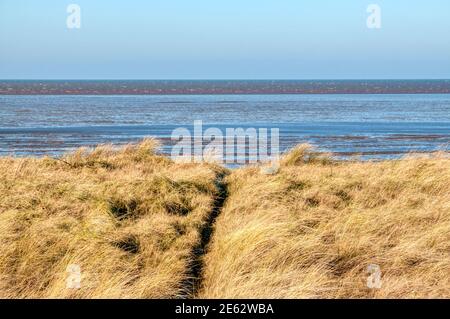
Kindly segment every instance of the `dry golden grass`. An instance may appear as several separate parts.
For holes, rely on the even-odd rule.
[[[217,191],[215,182],[221,169],[211,165],[175,164],[168,159],[154,154],[155,141],[147,140],[138,145],[115,149],[110,146],[99,147],[92,151],[80,150],[59,160],[49,158],[37,159],[0,158],[0,298],[171,298],[190,295],[182,283],[188,279],[193,247],[201,241],[199,231],[205,223],[212,209]],[[65,282],[70,277],[66,270],[69,265],[78,265],[81,269],[81,289],[68,289]]]
[[[445,154],[383,162],[336,162],[304,145],[297,147],[281,159],[281,169],[276,173],[255,166],[234,170],[225,180],[228,192],[224,207],[215,224],[215,230],[204,261],[200,291],[192,291],[193,285],[187,284],[196,272],[192,264],[196,257],[193,252],[202,242],[201,231],[211,222],[222,187],[216,184],[227,171],[214,164],[178,164],[154,152],[156,145],[153,140],[146,140],[140,144],[117,148],[102,146],[92,150],[81,149],[59,160],[48,158],[0,158],[0,298],[169,298],[184,297],[217,298],[382,298],[450,297],[450,158]],[[368,289],[367,284],[367,267],[371,264],[379,265],[382,272],[382,289]],[[81,272],[81,289],[67,289],[68,269],[69,265],[79,265]]]
[[[205,259],[206,266],[202,290],[199,297],[204,298],[412,298],[425,297],[450,298],[450,159],[444,154],[423,158],[412,157],[397,161],[371,162],[334,162],[325,157],[314,153],[306,146],[300,146],[281,159],[281,169],[277,175],[264,175],[256,166],[237,170],[227,178],[229,196],[223,211],[217,221],[212,243]],[[379,265],[382,272],[382,289],[367,288],[367,267],[371,264]]]

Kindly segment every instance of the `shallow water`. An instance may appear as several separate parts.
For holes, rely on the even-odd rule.
[[[191,130],[194,120],[203,120],[205,130],[209,126],[217,127],[224,132],[226,128],[279,128],[281,151],[296,144],[306,142],[315,145],[321,150],[335,153],[341,157],[358,154],[364,159],[397,158],[411,152],[426,152],[449,149],[450,137],[450,94],[380,95],[359,95],[111,95],[107,96],[67,95],[0,95],[0,154],[33,155],[57,155],[74,148],[104,143],[125,144],[151,135],[163,140],[165,153],[170,151],[170,135],[176,127],[185,127]]]

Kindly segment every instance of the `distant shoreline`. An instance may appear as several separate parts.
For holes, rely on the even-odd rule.
[[[450,80],[247,80],[125,80],[0,80],[0,95],[277,95],[300,94],[426,94],[450,94]]]

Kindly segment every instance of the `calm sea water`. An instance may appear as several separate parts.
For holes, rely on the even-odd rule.
[[[279,128],[281,149],[285,150],[297,144],[306,142],[315,145],[321,150],[335,153],[341,157],[358,154],[364,159],[396,158],[411,152],[426,152],[449,149],[450,139],[450,94],[378,95],[359,95],[111,95],[107,96],[69,95],[0,95],[0,155],[57,155],[81,146],[88,146],[104,143],[122,144],[139,140],[148,136],[158,137],[166,145],[163,151],[169,151],[171,131],[178,127],[190,128],[195,120],[202,120],[205,126],[214,126],[219,128],[256,127]]]

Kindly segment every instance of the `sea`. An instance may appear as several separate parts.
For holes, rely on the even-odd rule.
[[[430,81],[426,82],[390,81],[377,82],[357,81],[299,82],[291,81],[189,82],[143,81],[64,82],[58,81],[0,81],[0,156],[59,156],[80,147],[90,147],[100,144],[122,145],[152,136],[162,142],[161,153],[169,153],[175,142],[171,135],[178,127],[192,130],[195,121],[201,121],[205,130],[212,127],[225,131],[229,128],[279,129],[280,149],[282,153],[300,143],[307,143],[340,159],[356,158],[364,160],[396,159],[412,153],[425,153],[450,150],[450,81]]]

